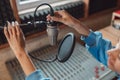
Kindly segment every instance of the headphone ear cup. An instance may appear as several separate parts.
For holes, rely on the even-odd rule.
[[[74,34],[72,33],[68,33],[63,39],[60,43],[58,49],[58,51],[57,58],[59,62],[64,62],[68,60],[72,54],[75,46],[75,39],[76,39]]]

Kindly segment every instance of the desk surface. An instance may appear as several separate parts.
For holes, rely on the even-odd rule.
[[[120,37],[120,30],[113,28],[115,27],[109,26],[107,27],[106,27],[102,29],[99,30],[103,35],[104,38],[109,39],[112,43],[112,44],[114,47],[117,43]]]

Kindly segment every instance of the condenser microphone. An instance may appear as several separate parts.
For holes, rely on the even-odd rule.
[[[57,25],[53,22],[50,22],[47,26],[47,33],[50,45],[52,45],[52,46],[57,44],[58,31]]]
[[[50,44],[52,45],[56,45],[57,43],[58,30],[56,25],[54,21],[47,21],[50,23],[47,23],[47,32]],[[34,13],[34,23],[36,20],[36,13],[39,7],[45,5],[49,6],[50,10],[50,15],[53,16],[54,16],[54,11],[51,5],[47,4],[48,3],[45,3],[38,5],[35,10]],[[36,24],[35,25],[36,27]]]

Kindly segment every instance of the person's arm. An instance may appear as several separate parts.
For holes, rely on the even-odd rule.
[[[10,46],[19,62],[23,70],[26,75],[26,76],[25,80],[51,80],[48,78],[44,78],[42,74],[41,70],[36,70],[36,69],[33,64],[30,58],[29,57],[27,52],[25,48],[25,38],[22,32],[22,31],[18,25],[18,24],[19,23],[15,22],[16,23],[12,22],[12,26],[8,21],[8,26],[6,27],[4,27],[4,33]]]
[[[31,60],[27,54],[26,51],[22,51],[21,49],[21,52],[18,52],[21,54],[16,56],[18,60],[21,65],[22,68],[26,75],[27,77],[29,75],[36,70]]]
[[[110,40],[106,39],[103,38],[102,33],[101,33],[97,31],[95,32],[91,31],[89,35],[87,36],[89,37],[81,37],[81,41],[82,39],[86,44],[85,45],[88,50],[96,59],[102,63],[107,66],[107,62],[108,58],[107,51],[112,48],[112,45]]]
[[[25,39],[23,34],[19,26],[18,27],[18,23],[16,22],[14,23],[13,21],[12,26],[8,21],[8,26],[4,28],[4,33],[10,46],[14,53],[16,57],[20,63],[23,70],[27,76],[31,73],[35,71],[35,68],[28,55],[27,56],[27,51],[25,49]]]
[[[111,46],[112,46],[110,41],[106,39],[103,38],[101,33],[99,32],[94,32],[89,30],[89,28],[84,25],[78,20],[73,17],[65,11],[63,10],[55,12],[55,16],[51,16],[49,15],[47,16],[47,20],[51,20],[61,22],[76,30],[77,32],[81,34],[81,39],[86,43],[86,47],[93,56],[99,61],[106,65],[107,65],[107,53],[106,55],[107,50],[111,48]]]
[[[59,11],[55,12],[55,16],[52,16],[48,15],[47,18],[48,21],[51,20],[60,22],[72,28],[73,28],[79,33],[85,36],[88,36],[90,32],[88,27],[82,24],[80,21],[73,17],[68,13],[64,10]]]

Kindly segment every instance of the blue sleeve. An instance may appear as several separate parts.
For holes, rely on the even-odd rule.
[[[120,80],[120,78],[119,76],[117,80]]]
[[[81,40],[82,40],[87,44],[85,45],[88,50],[96,59],[102,63],[107,66],[107,56],[108,58],[106,51],[112,48],[111,42],[108,40],[103,38],[101,33],[99,32],[95,32],[91,31],[88,37],[81,36]]]
[[[44,78],[40,70],[36,70],[36,71],[27,76],[25,80],[51,80],[48,78]]]

